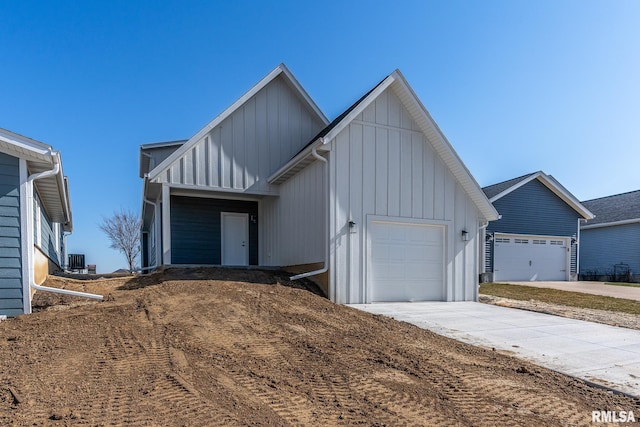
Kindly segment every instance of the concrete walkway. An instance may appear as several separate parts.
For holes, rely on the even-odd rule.
[[[550,288],[562,290],[619,298],[635,300],[640,302],[640,287],[621,286],[613,285],[608,285],[602,282],[576,281],[542,281],[538,282],[532,281],[514,282],[510,281],[505,283],[543,288]]]
[[[385,315],[467,343],[511,352],[516,356],[545,367],[619,390],[640,397],[640,331],[616,327],[533,312],[472,302],[417,302],[413,303],[393,303],[355,304],[349,306],[368,312]]]

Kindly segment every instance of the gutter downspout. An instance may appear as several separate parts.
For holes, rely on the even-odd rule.
[[[68,290],[64,289],[47,287],[35,284],[30,277],[29,280],[31,288],[38,290],[69,295],[95,299],[103,300],[103,296],[101,295]],[[58,155],[50,150],[50,155],[53,161],[54,165],[53,169],[34,174],[28,177],[27,182],[31,192],[33,192],[33,181],[52,176],[54,176],[60,172],[60,165]],[[35,245],[32,249],[32,262],[35,262]],[[29,214],[33,214],[30,211]]]
[[[486,254],[485,249],[486,233],[486,229],[489,225],[489,221],[484,221],[484,222],[480,224],[479,231],[482,232],[482,237],[479,242],[479,250],[482,254],[481,265],[480,267],[481,273],[486,273],[485,268],[486,270]]]
[[[328,210],[329,208],[329,197],[330,193],[329,184],[329,180],[328,161],[317,153],[315,146],[310,153],[318,160],[322,161],[325,165],[325,180],[326,202],[325,209],[326,207],[325,236],[325,249],[326,253],[324,263],[324,267],[321,269],[289,277],[291,281],[320,274],[327,272],[329,267],[330,248],[329,239],[329,222],[330,218]]]

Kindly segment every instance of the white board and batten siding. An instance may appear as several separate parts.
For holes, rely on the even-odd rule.
[[[300,98],[283,77],[279,76],[258,92],[211,130],[202,136],[196,144],[156,178],[154,182],[186,187],[237,192],[269,193],[274,191],[265,180],[280,167],[288,161],[315,135],[324,127],[324,123],[318,118]]]
[[[325,258],[326,222],[327,207],[324,187],[326,167],[323,162],[316,161],[283,183],[279,187],[279,198],[265,197],[261,204],[261,247],[262,261],[263,265],[278,266],[299,265],[323,262]]]
[[[371,277],[372,267],[367,265],[370,261],[372,222],[441,227],[443,235],[443,272],[444,288],[442,299],[451,301],[460,300],[475,300],[477,291],[477,253],[479,225],[479,214],[476,206],[459,184],[402,104],[392,88],[388,88],[331,141],[330,176],[332,196],[331,217],[331,281],[336,285],[332,300],[341,303],[359,303],[372,302]],[[460,236],[463,229],[468,232],[469,239],[464,242]],[[349,228],[349,221],[355,222],[355,227]]]

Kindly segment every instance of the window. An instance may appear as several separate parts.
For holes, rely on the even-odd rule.
[[[533,242],[534,245],[546,245],[547,241],[546,240],[542,240],[534,239]]]
[[[552,245],[560,246],[564,246],[564,241],[560,240],[551,240],[550,243]]]
[[[514,243],[519,244],[528,244],[529,242],[529,240],[527,239],[514,239]]]
[[[510,239],[508,238],[495,238],[495,242],[498,243],[510,243]]]

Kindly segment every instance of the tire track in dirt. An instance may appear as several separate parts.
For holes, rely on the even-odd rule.
[[[555,419],[560,420],[568,425],[588,425],[587,413],[581,414],[573,404],[557,396],[551,395],[538,388],[524,386],[498,377],[492,378],[484,375],[476,369],[465,369],[462,363],[460,367],[452,365],[445,369],[430,367],[428,375],[442,378],[444,385],[442,392],[455,406],[458,411],[469,421],[478,422],[484,425],[529,425],[533,423],[541,423],[545,420]],[[511,413],[511,418],[505,418],[505,413]],[[480,404],[479,399],[485,402]]]
[[[380,408],[375,414],[382,424],[389,425],[423,425],[454,426],[460,424],[453,417],[441,408],[439,409],[435,398],[430,393],[416,393],[416,390],[410,391],[403,390],[404,380],[399,381],[391,379],[374,378],[370,376],[354,379],[354,388],[358,393],[361,399],[377,402]]]
[[[139,327],[132,329],[125,329],[114,326],[107,327],[100,330],[102,346],[94,351],[92,362],[86,364],[82,372],[77,375],[79,382],[96,389],[95,399],[90,402],[73,402],[71,411],[64,408],[55,412],[35,411],[28,416],[36,422],[43,424],[52,419],[71,419],[74,425],[101,423],[102,419],[110,419],[109,425],[143,425],[156,424],[158,420],[172,419],[189,425],[221,425],[229,422],[234,418],[222,410],[214,411],[207,399],[202,399],[196,389],[174,371],[169,347],[164,344],[159,327],[149,320],[149,313],[123,313],[122,322],[136,322]],[[54,384],[64,380],[70,373],[62,370],[50,376],[48,382]],[[152,416],[147,412],[141,413],[137,408],[146,402],[154,408]]]
[[[283,393],[279,383],[291,384],[300,381],[287,375],[288,368],[292,367],[291,361],[283,356],[282,352],[291,353],[290,349],[275,336],[256,339],[256,335],[261,336],[256,331],[239,324],[231,328],[219,327],[215,344],[235,352],[240,351],[260,365],[282,367],[279,378],[270,377],[257,374],[252,369],[242,370],[230,370],[226,373],[232,380],[269,408],[282,419],[284,423],[295,425],[308,425],[318,418],[311,412],[308,400],[301,396],[290,393]]]

